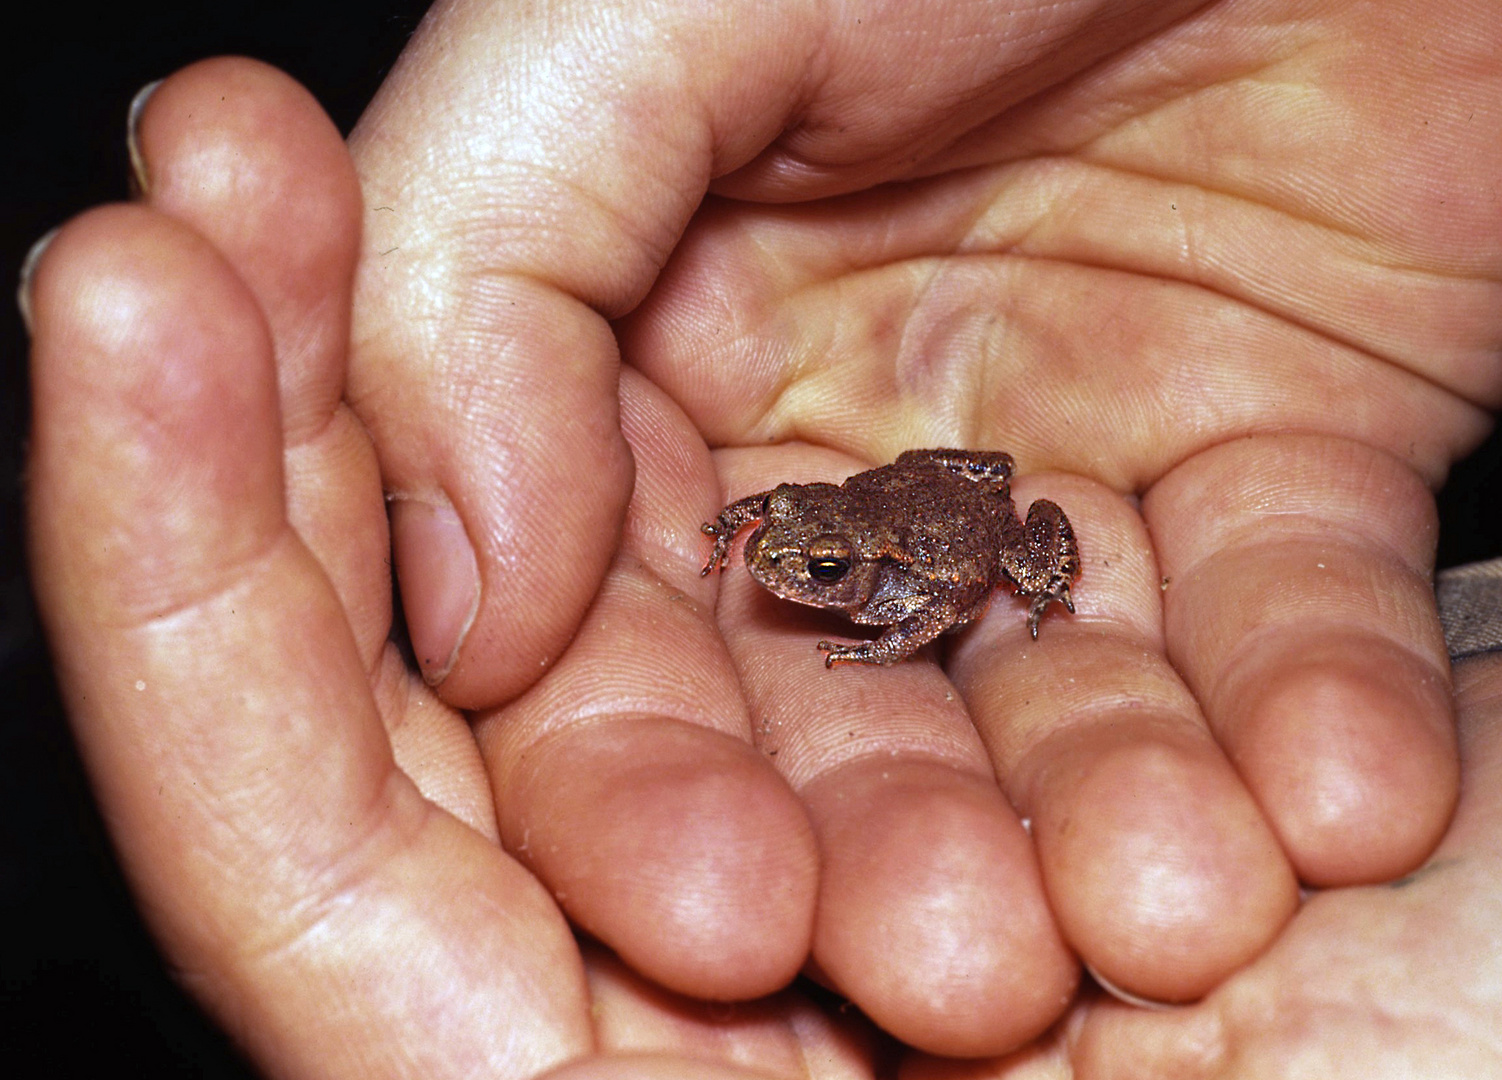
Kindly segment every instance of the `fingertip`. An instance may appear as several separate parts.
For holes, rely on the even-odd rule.
[[[614,949],[633,968],[672,990],[707,1000],[741,1000],[769,994],[794,979],[808,953],[818,876],[818,855],[802,804],[752,747],[739,740],[699,726],[645,717],[577,727],[534,745],[502,784],[502,830],[508,849],[532,866],[576,922]]]
[[[1434,849],[1448,824],[1458,796],[1459,771],[1449,679],[1424,660],[1387,641],[1359,635],[1313,635],[1280,642],[1274,655],[1261,657],[1227,690],[1224,722],[1231,735],[1234,757],[1304,882],[1323,888],[1389,880],[1412,870]]]
[[[180,589],[199,587],[215,567],[230,566],[266,542],[283,525],[276,400],[268,335],[255,300],[221,257],[191,230],[145,208],[119,205],[92,210],[64,226],[33,274],[33,430],[30,458],[34,558],[46,569],[63,571],[93,604],[170,605]],[[68,537],[111,536],[110,544],[70,545]]]
[[[110,509],[128,519],[142,513],[141,500],[182,496],[235,500],[262,484],[279,484],[279,458],[276,454],[276,401],[266,324],[254,299],[228,264],[193,231],[141,206],[105,206],[80,215],[60,230],[32,273],[32,306],[37,332],[33,348],[33,468],[110,493],[105,505],[79,505],[75,512]]]
[[[1411,869],[1437,844],[1455,801],[1458,781],[1447,661],[1431,579],[1435,524],[1433,498],[1409,465],[1370,446],[1325,436],[1285,435],[1240,439],[1204,452],[1161,480],[1143,502],[1171,587],[1165,594],[1165,634],[1174,663],[1201,701],[1212,730],[1241,775],[1304,881],[1321,886],[1383,880]]]
[[[1297,905],[1296,881],[1278,843],[1238,779],[1212,744],[1176,731],[1173,723],[1122,715],[1111,726],[1040,749],[1049,761],[1040,767],[1040,789],[1029,797],[1039,808],[1034,819],[1034,833],[1054,906],[1070,940],[1091,967],[1128,992],[1156,1001],[1192,1001],[1260,952],[1285,924]]]
[[[935,762],[866,759],[826,774],[801,790],[819,834],[824,860],[814,958],[819,970],[888,1034],[931,1053],[968,1057],[1005,1053],[1039,1034],[1067,1008],[1080,971],[1050,911],[1031,840],[992,780]]]
[[[57,231],[31,272],[31,305],[37,329],[33,364],[39,407],[54,405],[49,395],[62,384],[98,400],[150,397],[137,402],[145,413],[190,424],[200,421],[220,393],[234,393],[238,407],[264,407],[275,400],[269,393],[269,340],[260,310],[231,267],[198,234],[171,219],[141,207],[117,204],[86,211]]]
[[[185,222],[227,256],[258,298],[278,348],[283,417],[292,445],[308,431],[321,429],[343,388],[348,346],[349,298],[361,234],[362,199],[353,163],[336,128],[313,96],[292,77],[265,63],[241,57],[223,57],[196,62],[143,91],[131,105],[128,139],[134,170],[150,180],[145,192],[151,207]]]
[[[127,137],[132,154],[150,178],[148,194],[154,207],[192,219],[198,208],[234,201],[245,210],[238,224],[226,218],[221,224],[225,234],[213,238],[223,246],[252,241],[264,228],[264,215],[255,213],[258,206],[275,205],[279,212],[275,244],[280,255],[296,263],[297,250],[287,240],[301,238],[309,251],[324,249],[331,234],[343,240],[339,256],[352,262],[359,234],[361,204],[358,177],[340,134],[315,97],[296,79],[270,64],[247,57],[227,56],[198,61],[140,90],[129,107]]]
[[[451,503],[462,521],[478,567],[479,597],[468,628],[454,640],[455,621],[463,621],[466,604],[445,590],[458,570],[438,565],[433,553],[407,552],[404,536],[395,536],[404,594],[450,597],[432,610],[418,603],[407,614],[414,640],[428,641],[429,677],[442,673],[438,694],[451,706],[472,710],[496,707],[518,697],[555,666],[573,640],[618,550],[635,476],[635,459],[619,425],[619,371],[608,324],[576,302],[540,285],[498,275],[476,286],[484,296],[449,330],[403,349],[409,323],[427,323],[429,315],[409,315],[401,327],[370,332],[351,357],[349,401],[376,444],[389,503]],[[445,576],[446,583],[419,583],[406,578],[434,569]],[[439,617],[431,627],[419,624],[429,613]]]

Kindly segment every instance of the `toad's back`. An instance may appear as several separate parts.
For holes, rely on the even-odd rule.
[[[973,481],[929,460],[881,467],[849,478],[840,490],[846,533],[865,557],[910,560],[914,569],[929,568],[939,577],[990,578],[1005,537],[1007,521],[1016,517],[1005,481]],[[969,572],[962,572],[955,562],[969,563]]]

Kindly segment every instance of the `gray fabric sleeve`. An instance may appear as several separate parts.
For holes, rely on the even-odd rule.
[[[1436,577],[1435,588],[1443,630],[1452,661],[1487,652],[1502,651],[1502,558],[1442,570]]]

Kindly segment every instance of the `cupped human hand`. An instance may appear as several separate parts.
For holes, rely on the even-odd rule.
[[[913,1056],[903,1065],[903,1080],[1027,1080],[1041,1076],[1104,1080],[1171,1076],[1191,1080],[1261,1077],[1319,1077],[1325,1080],[1402,1080],[1409,1077],[1461,1080],[1502,1075],[1502,1042],[1497,1034],[1502,1001],[1494,956],[1502,929],[1502,847],[1502,658],[1494,652],[1459,662],[1455,675],[1463,783],[1456,813],[1439,847],[1421,868],[1390,883],[1326,890],[1311,896],[1272,948],[1195,1005],[1143,1010],[1096,993],[1081,1000],[1047,1038],[1004,1058],[967,1062]]]
[[[39,246],[24,275],[21,299],[33,333],[34,418],[28,476],[30,543],[36,590],[71,722],[124,868],[171,969],[268,1076],[723,1077],[820,1075],[873,1076],[877,1043],[865,1022],[791,990],[740,1010],[682,1000],[646,982],[596,945],[584,953],[549,891],[500,846],[491,784],[466,718],[434,697],[394,641],[386,505],[369,436],[342,400],[361,201],[346,149],[314,100],[286,76],[248,60],[196,64],[161,83],[132,113],[140,202],[85,212]],[[623,392],[627,434],[635,438],[682,415],[638,376]],[[761,811],[807,828],[787,786],[766,770]],[[787,843],[788,822],[769,822],[772,867],[788,852],[811,867],[810,849]],[[638,493],[678,494],[661,470],[641,469]],[[720,758],[743,771],[754,754],[739,743]]]
[[[1485,193],[1500,164],[1498,27],[1474,4],[1207,3],[1058,5],[479,4],[453,1],[434,9],[350,141],[368,203],[350,374],[350,403],[374,437],[391,503],[395,560],[418,663],[443,700],[474,710],[505,839],[578,922],[655,980],[706,998],[759,993],[811,942],[813,970],[907,1042],[948,1053],[984,1053],[1058,1013],[1072,977],[1065,944],[1119,990],[1164,1001],[1196,998],[1268,945],[1295,907],[1297,880],[1322,887],[1387,879],[1413,868],[1432,850],[1454,806],[1457,774],[1447,665],[1429,585],[1435,527],[1430,490],[1485,431],[1498,396],[1500,209]],[[784,480],[836,479],[916,446],[1004,448],[1020,461],[1019,501],[1053,497],[1074,520],[1084,560],[1075,617],[1049,616],[1035,645],[1005,601],[933,667],[823,671],[813,643],[840,628],[749,592],[734,563],[717,598],[692,576],[706,549],[695,529],[725,502]],[[675,404],[632,447],[637,467],[678,481],[626,531],[662,554],[623,562],[615,546],[630,477],[615,424],[617,353]],[[764,766],[783,776],[808,818],[791,813]],[[715,448],[719,487],[705,480],[701,442]]]

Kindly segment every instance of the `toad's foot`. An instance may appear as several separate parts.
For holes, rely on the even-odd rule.
[[[717,516],[714,522],[701,525],[701,531],[716,541],[699,575],[705,576],[717,567],[723,568],[728,559],[730,546],[739,530],[749,523],[762,518],[768,492],[763,492],[740,499],[725,507]]]
[[[1047,589],[1032,596],[1027,622],[1031,638],[1036,640],[1038,636],[1038,625],[1049,604],[1055,601],[1060,602],[1072,615],[1075,610],[1070,593],[1071,579],[1062,577],[1050,583]]]
[[[897,662],[906,657],[907,653],[888,655],[879,652],[876,642],[869,641],[856,644],[843,644],[822,640],[817,643],[817,649],[826,654],[824,660],[826,668],[831,668],[838,663],[859,663],[885,665]]]

